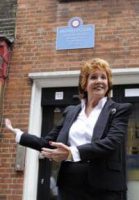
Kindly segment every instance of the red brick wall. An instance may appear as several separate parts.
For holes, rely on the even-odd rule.
[[[117,68],[138,67],[139,61],[139,0],[111,0],[103,1],[99,0],[81,1],[74,1],[65,3],[61,3],[57,0],[18,0],[16,27],[16,37],[12,54],[12,57],[9,69],[9,77],[6,81],[6,85],[4,101],[4,117],[7,117],[11,118],[15,126],[19,127],[24,130],[28,129],[29,112],[31,92],[31,82],[28,77],[28,73],[33,72],[42,72],[60,70],[78,70],[81,62],[94,57],[100,57],[108,60],[113,68]],[[22,195],[23,173],[15,172],[15,165],[16,145],[13,136],[8,131],[3,128],[2,132],[3,136],[0,140],[0,200],[22,200]],[[56,51],[55,47],[56,33],[56,28],[62,26],[67,26],[69,19],[76,16],[81,17],[85,25],[86,24],[95,24],[96,29],[95,38],[95,48],[75,50]]]

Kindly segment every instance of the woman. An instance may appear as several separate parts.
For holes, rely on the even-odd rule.
[[[5,122],[6,127],[14,133],[16,133],[16,141],[23,145],[40,151],[43,156],[61,163],[61,166],[58,175],[58,179],[57,183],[59,191],[59,200],[126,200],[126,172],[125,149],[125,142],[127,134],[128,117],[131,112],[131,105],[128,103],[120,104],[113,101],[108,97],[112,86],[112,73],[109,65],[105,60],[98,58],[90,60],[83,65],[81,69],[79,81],[79,92],[81,100],[81,104],[67,107],[64,112],[62,121],[44,138],[39,138],[33,135],[23,133],[21,130],[12,128],[10,120],[6,119]]]

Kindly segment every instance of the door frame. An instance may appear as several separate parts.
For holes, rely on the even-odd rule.
[[[29,123],[28,130],[29,133],[35,133],[36,136],[40,137],[41,133],[42,112],[41,103],[41,89],[45,87],[45,88],[50,87],[69,87],[78,86],[78,83],[79,71],[54,71],[56,72],[51,72],[29,73],[29,78],[33,81],[31,98],[30,107]],[[24,181],[23,190],[23,200],[36,200],[37,194],[38,164],[38,152],[34,150],[27,148],[26,152],[25,165]],[[112,69],[113,77],[113,85],[124,84],[129,84],[129,80],[130,80],[130,84],[139,84],[138,75],[139,77],[139,68],[118,68],[116,69]],[[129,183],[132,187],[135,183]],[[131,191],[131,194],[132,190],[134,194],[133,188]]]

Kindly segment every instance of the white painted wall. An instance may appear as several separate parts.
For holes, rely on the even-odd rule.
[[[138,200],[139,198],[139,181],[132,181],[128,182],[128,200]]]

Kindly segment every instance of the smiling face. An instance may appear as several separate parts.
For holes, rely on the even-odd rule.
[[[96,70],[90,73],[88,77],[87,82],[86,89],[85,89],[88,95],[89,98],[89,96],[93,97],[102,98],[107,95],[106,94],[108,90],[108,80],[106,72],[98,69],[96,69]]]
[[[112,72],[108,62],[102,59],[98,58],[94,58],[86,62],[81,68],[79,79],[79,94],[81,99],[85,99],[88,98],[88,95],[92,95],[94,94],[102,96],[109,96],[111,88],[112,88]]]

